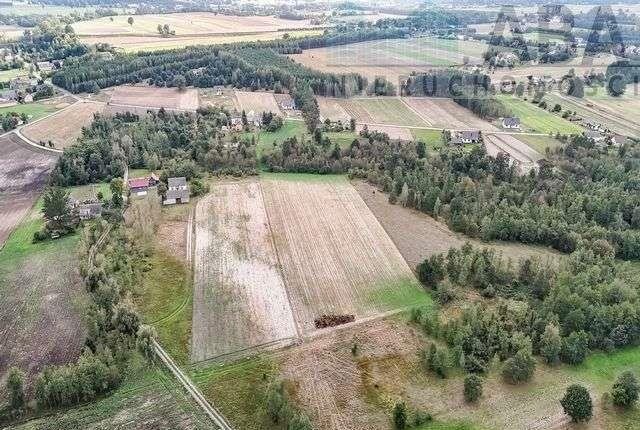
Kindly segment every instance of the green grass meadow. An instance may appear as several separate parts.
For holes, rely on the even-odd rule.
[[[511,96],[498,96],[499,100],[503,102],[507,108],[511,110],[514,116],[519,117],[524,129],[528,131],[547,134],[551,133],[572,134],[582,134],[583,128],[565,119],[560,116],[543,109],[532,103],[530,101]]]
[[[30,122],[34,121],[47,115],[55,112],[59,110],[54,104],[32,103],[28,104],[20,104],[12,106],[0,108],[0,115],[4,115],[8,113],[14,112],[20,114],[26,114],[28,117]]]

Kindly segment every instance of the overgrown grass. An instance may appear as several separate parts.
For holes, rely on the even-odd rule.
[[[412,428],[415,430],[478,430],[481,428],[474,425],[467,423],[460,423],[444,422],[436,420],[421,426]]]
[[[92,184],[72,187],[67,188],[73,198],[80,200],[92,199],[97,198],[98,192],[102,193],[104,200],[110,200],[112,195],[109,183],[103,183]]]
[[[272,132],[262,131],[258,132],[257,145],[257,155],[259,156],[266,150],[272,149],[274,141],[278,145],[282,143],[285,139],[296,136],[299,140],[308,133],[305,123],[303,121],[285,120],[282,127],[278,131]]]
[[[212,366],[207,368],[195,370],[191,372],[192,379],[202,391],[207,399],[213,402],[230,421],[235,428],[246,430],[261,430],[275,428],[268,415],[266,408],[269,387],[278,379],[279,371],[277,364],[271,359],[266,357],[255,357],[237,363],[220,366]]]
[[[383,308],[391,310],[405,308],[412,306],[432,306],[433,302],[431,297],[415,278],[401,279],[395,282],[380,284],[375,286],[371,291],[369,295],[368,300]]]
[[[422,129],[411,129],[411,132],[415,140],[424,142],[429,150],[433,151],[440,148],[444,145],[442,141],[442,130]]]
[[[136,304],[145,322],[153,325],[157,332],[160,343],[178,363],[183,364],[187,363],[189,358],[189,345],[192,324],[191,285],[189,274],[183,263],[162,250],[158,248],[147,262],[149,267],[137,292]]]
[[[58,430],[92,428],[169,428],[180,428],[187,423],[191,423],[187,428],[202,429],[211,428],[210,420],[196,405],[191,402],[171,375],[159,365],[150,365],[137,356],[130,363],[123,382],[114,392],[103,398],[65,411],[60,411],[46,417],[35,419],[14,428],[24,430]]]
[[[358,138],[358,134],[354,132],[348,131],[344,131],[342,132],[330,132],[324,133],[324,136],[328,137],[332,145],[337,143],[341,148],[347,148],[352,144],[353,140]]]

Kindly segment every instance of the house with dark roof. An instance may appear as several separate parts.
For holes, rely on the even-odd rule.
[[[464,130],[466,131],[461,131],[457,133],[457,136],[462,142],[466,144],[479,142],[480,140],[481,135],[479,130]]]
[[[166,195],[163,204],[168,205],[188,203],[190,195],[189,192],[189,188],[185,177],[176,177],[174,178],[168,178],[168,183]]]
[[[506,129],[520,129],[520,118],[516,117],[506,117],[502,119],[502,127]]]

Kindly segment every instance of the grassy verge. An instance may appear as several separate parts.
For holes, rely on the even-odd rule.
[[[328,137],[332,144],[332,145],[336,143],[342,148],[347,148],[352,144],[353,140],[358,138],[358,134],[354,132],[348,131],[341,132],[330,132],[324,133],[324,136]]]
[[[261,430],[274,428],[266,409],[268,389],[277,378],[279,373],[278,365],[272,360],[264,357],[256,357],[238,363],[221,366],[214,366],[193,371],[191,376],[193,380],[203,392],[206,398],[213,402],[230,421],[235,428],[246,430]]]
[[[324,175],[320,174],[296,173],[282,173],[262,172],[260,176],[264,179],[288,181],[299,182],[342,182],[346,181],[346,175],[328,174]]]
[[[183,263],[162,250],[158,248],[148,260],[148,269],[137,293],[136,304],[145,322],[154,326],[158,334],[159,341],[176,362],[183,364],[188,362],[192,315],[191,296],[191,284],[188,272]]]
[[[368,299],[377,305],[389,310],[405,308],[412,306],[432,306],[433,302],[431,297],[415,278],[411,279],[402,279],[396,282],[382,284],[374,287]]]

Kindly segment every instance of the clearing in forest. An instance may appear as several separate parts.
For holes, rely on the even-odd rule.
[[[181,90],[177,88],[164,88],[149,86],[142,86],[124,85],[115,88],[110,101],[110,105],[122,105],[153,109],[163,108],[168,109],[195,111],[199,106],[198,90],[190,88]]]
[[[273,93],[263,92],[254,92],[236,91],[235,94],[241,111],[242,110],[247,114],[252,112],[256,115],[260,115],[264,112],[272,112],[275,114],[282,115]]]
[[[235,182],[215,185],[210,194],[198,203],[196,211],[196,224],[194,274],[194,307],[192,345],[192,361],[201,361],[296,337],[296,328],[281,273],[278,267],[278,260],[270,230],[260,184],[256,182]]]
[[[59,112],[40,121],[28,125],[21,131],[27,138],[36,143],[53,141],[55,149],[63,149],[75,143],[77,138],[81,136],[82,128],[89,125],[93,119],[95,114],[103,111],[104,105],[100,103],[91,103],[79,102],[61,112]]]

